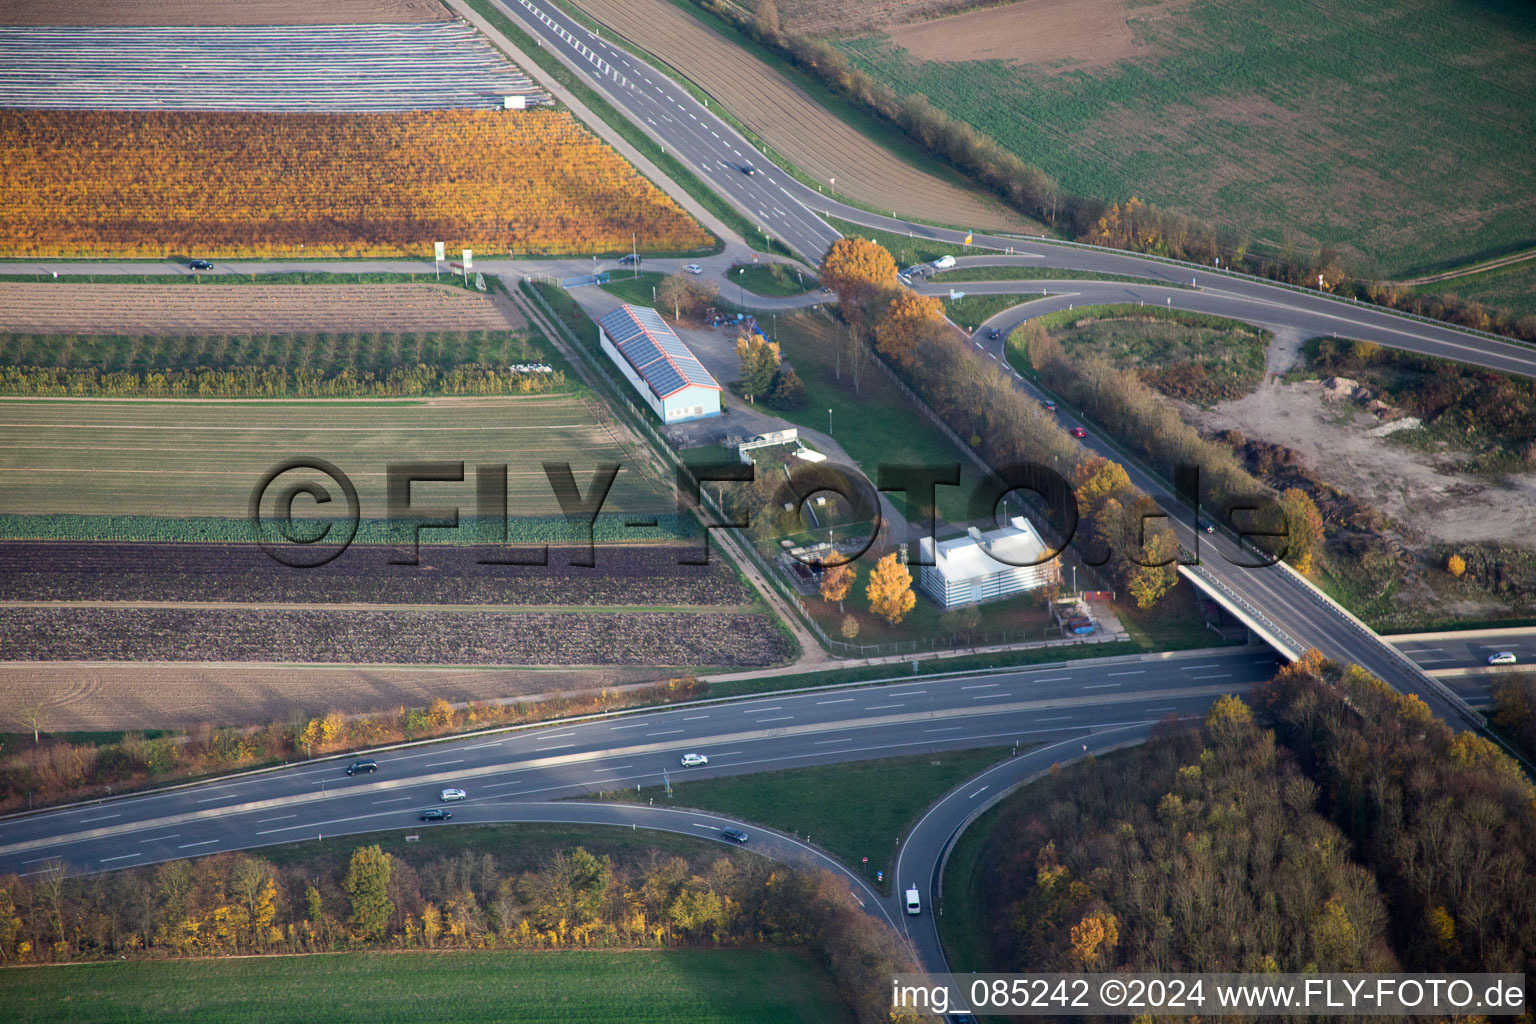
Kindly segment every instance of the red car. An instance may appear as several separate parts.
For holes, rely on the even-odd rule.
[[[1081,427],[1072,427],[1069,432],[1074,438],[1082,439],[1087,437],[1087,431]]]

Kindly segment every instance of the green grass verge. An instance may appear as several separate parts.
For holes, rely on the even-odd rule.
[[[627,303],[652,307],[656,306],[655,291],[666,277],[664,273],[652,271],[635,272],[626,268],[611,272],[609,283],[597,286]]]
[[[776,263],[756,263],[734,268],[728,276],[732,282],[740,285],[753,294],[766,297],[785,297],[801,295],[817,286],[815,277],[807,278],[793,266]]]
[[[699,809],[725,814],[801,836],[831,853],[874,883],[877,871],[885,873],[884,891],[890,892],[890,875],[899,839],[933,801],[964,781],[1013,754],[1012,746],[959,751],[948,751],[673,784],[671,797],[660,786],[602,794],[601,798]]]
[[[794,258],[795,254],[776,239],[765,239],[765,234],[744,215],[701,181],[683,164],[669,153],[599,94],[575,75],[488,0],[467,0],[471,7],[531,58],[551,78],[565,88],[708,211],[750,244],[762,246],[763,250]],[[723,243],[719,243],[711,252],[723,251]]]
[[[946,314],[954,322],[972,333],[983,323],[995,316],[1015,306],[1043,297],[1043,293],[1014,293],[986,294],[966,294],[958,300],[941,297]],[[963,292],[963,287],[955,290]]]
[[[1181,284],[1172,285],[1168,282],[1151,278],[1126,275],[1054,268],[1042,266],[976,266],[972,267],[961,267],[936,273],[931,277],[932,283],[941,284],[976,281],[1050,280],[1097,281],[1154,284],[1165,287],[1190,287]]]
[[[1516,316],[1536,315],[1536,261],[1529,261],[1450,280],[1412,287],[1412,294],[1428,297],[1453,297],[1466,302],[1477,302],[1489,308],[1508,312]]]
[[[957,972],[987,972],[995,967],[988,940],[988,931],[997,914],[989,892],[982,887],[983,859],[990,845],[992,834],[1000,819],[998,809],[994,807],[974,822],[956,841],[945,868],[942,883],[942,912],[938,916],[940,939],[951,969]]]
[[[205,960],[151,961],[8,969],[4,975],[8,1019],[45,1024],[70,1022],[196,1020],[204,1024],[257,1020],[270,1024],[341,1022],[536,1024],[562,1020],[599,1024],[810,1024],[851,1021],[850,1013],[835,1000],[827,972],[804,956],[780,950],[674,950],[662,952],[532,952],[364,953]]]
[[[862,226],[834,217],[825,218],[831,226],[847,237],[860,237],[878,243],[889,251],[900,267],[906,267],[916,263],[932,261],[944,255],[959,256],[994,253],[992,249],[978,249],[957,244],[899,234]]]

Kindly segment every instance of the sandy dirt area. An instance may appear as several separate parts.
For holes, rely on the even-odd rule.
[[[1129,6],[1122,0],[1019,0],[1013,3],[900,26],[889,31],[890,39],[920,60],[948,62],[1000,60],[1033,65],[1047,65],[1056,71],[1089,69],[1149,55],[1154,51],[1137,43],[1128,21],[1144,21],[1166,16],[1172,9],[1186,5],[1184,0],[1174,0],[1143,6]]]
[[[238,334],[502,330],[523,328],[526,321],[508,301],[435,284],[267,285],[145,285],[0,283],[0,332],[111,334],[126,333],[191,334]]]
[[[0,25],[260,25],[283,24],[372,24],[450,21],[450,11],[438,0],[330,0],[319,4],[295,0],[5,0],[0,5]]]
[[[991,198],[923,173],[844,124],[772,68],[711,31],[666,0],[577,0],[577,5],[594,18],[672,66],[726,106],[733,115],[797,167],[821,181],[837,180],[836,191],[881,210],[891,210],[922,219],[958,225],[1037,231],[1041,228]],[[722,143],[722,157],[731,156]]]
[[[33,662],[0,664],[0,730],[25,730],[24,713],[36,705],[43,707],[42,726],[50,732],[113,729],[184,728],[205,722],[238,725],[286,720],[291,714],[316,715],[333,710],[362,714],[398,706],[421,707],[440,696],[453,702],[594,689],[658,677],[655,669],[548,670],[506,669],[439,670],[420,667],[355,667],[313,668],[278,665]]]
[[[1408,543],[1493,541],[1529,545],[1536,534],[1536,474],[1510,475],[1502,486],[1456,472],[1454,460],[1420,452],[1371,433],[1383,424],[1373,416],[1357,409],[1350,400],[1328,396],[1318,381],[1268,385],[1239,401],[1225,403],[1208,412],[1192,410],[1195,421],[1206,430],[1237,429],[1248,437],[1285,445],[1298,450],[1307,466],[1340,489],[1375,506],[1388,515]]]

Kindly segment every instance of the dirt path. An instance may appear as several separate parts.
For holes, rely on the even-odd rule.
[[[594,18],[674,68],[713,97],[783,157],[819,181],[837,180],[836,192],[882,211],[894,211],[919,219],[979,229],[985,227],[1036,232],[1042,228],[989,197],[958,187],[914,168],[832,115],[777,71],[704,26],[665,0],[577,0],[577,5]]]
[[[1453,280],[1530,261],[1536,259],[1536,250],[1530,250],[1440,273],[1407,280],[1389,283],[1404,286],[1416,286]]]

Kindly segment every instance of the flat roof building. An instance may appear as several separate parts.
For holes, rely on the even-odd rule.
[[[1011,518],[1008,526],[984,532],[972,526],[965,535],[936,543],[930,536],[921,540],[922,561],[934,563],[919,566],[918,587],[946,608],[1004,598],[1059,582],[1059,558],[1037,564],[1019,564],[1038,562],[1047,550],[1034,527],[1025,517]]]
[[[601,347],[641,397],[666,424],[721,415],[721,387],[655,309],[624,304],[598,319]]]

